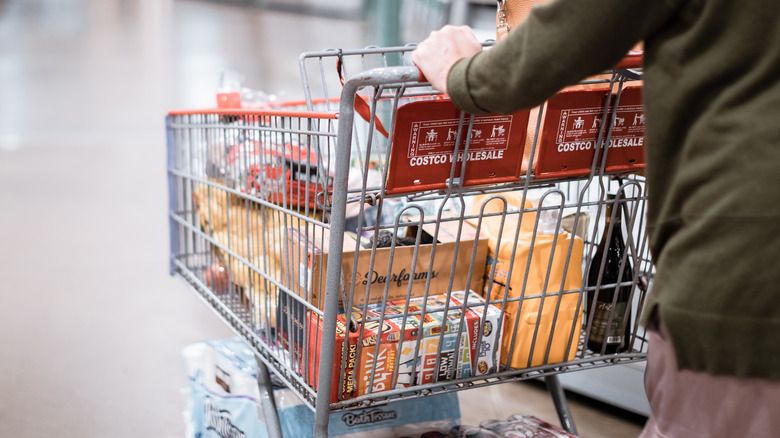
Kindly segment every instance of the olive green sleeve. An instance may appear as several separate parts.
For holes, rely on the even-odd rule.
[[[548,3],[534,7],[528,19],[510,31],[508,36],[488,50],[456,62],[448,74],[448,93],[455,104],[466,112],[478,114],[489,112],[508,113],[537,106],[562,88],[614,66],[634,44],[650,35],[667,21],[675,9],[669,2],[661,0],[553,0]]]

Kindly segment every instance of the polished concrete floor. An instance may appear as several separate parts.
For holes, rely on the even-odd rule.
[[[356,48],[376,43],[377,34],[354,10],[361,2],[299,2],[316,4],[304,14],[295,12],[288,1],[262,9],[239,1],[223,2],[156,0],[0,0],[0,355],[0,437],[182,437],[184,433],[182,388],[186,385],[180,352],[185,345],[201,340],[233,335],[179,279],[168,276],[168,238],[164,116],[170,108],[212,107],[220,71],[228,69],[244,73],[247,85],[289,100],[300,96],[297,61],[300,52],[330,48]],[[544,389],[537,384],[507,384],[460,393],[465,424],[524,412],[557,423],[552,403]],[[573,395],[570,403],[582,437],[635,437],[644,419]]]

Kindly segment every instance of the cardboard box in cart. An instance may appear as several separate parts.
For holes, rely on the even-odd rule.
[[[410,340],[405,340],[401,350],[399,376],[403,373],[409,375],[409,379],[417,384],[426,384],[434,381],[434,375],[438,375],[437,381],[481,375],[496,371],[501,352],[497,348],[501,341],[502,331],[498,330],[501,313],[497,307],[489,304],[487,312],[483,314],[485,300],[469,290],[466,311],[462,313],[465,295],[463,291],[452,292],[446,318],[444,314],[445,295],[429,297],[426,306],[425,322],[421,325],[418,316],[408,316],[415,328],[422,326],[422,340],[417,353],[417,360],[413,359],[418,336],[416,332]],[[408,313],[422,312],[423,298],[410,299]],[[400,302],[390,308],[402,314],[406,303]],[[440,338],[443,346],[438,349]],[[460,344],[456,345],[460,334]],[[438,370],[436,366],[437,358],[439,362]]]
[[[430,276],[429,295],[445,293],[452,276],[452,290],[482,290],[488,247],[488,238],[477,239],[476,230],[469,224],[463,223],[458,237],[458,221],[441,221],[439,228],[432,269],[428,273],[433,251],[433,244],[420,244],[414,271],[411,266],[416,246],[397,246],[393,248],[376,248],[373,270],[370,265],[372,254],[371,248],[359,248],[352,306],[359,306],[387,301],[398,301],[406,298],[411,283],[410,297],[419,297],[424,295],[426,283]],[[319,309],[323,309],[330,234],[328,229],[311,224],[307,229],[288,229],[288,240],[290,244],[289,262],[292,268],[293,292],[306,299]],[[352,288],[352,276],[356,249],[359,245],[353,235],[345,234],[343,246],[342,269],[346,291]],[[425,224],[422,232],[434,236],[436,224]],[[473,245],[477,245],[474,267],[470,267]],[[392,269],[387,271],[391,255],[393,259]],[[382,300],[386,285],[388,289],[387,298]],[[472,273],[470,284],[467,284],[470,268]],[[412,232],[414,225],[409,225],[406,229]],[[369,296],[365,299],[366,290],[370,287]]]
[[[495,365],[500,360],[498,347],[501,343],[499,325],[500,310],[494,306],[488,306],[487,316],[482,320],[484,305],[471,307],[471,305],[485,302],[473,292],[469,292],[468,309],[462,313],[463,292],[453,292],[445,315],[446,295],[428,297],[425,314],[421,314],[423,298],[410,300],[405,322],[403,317],[406,301],[390,302],[384,306],[384,318],[380,337],[378,320],[382,311],[382,304],[366,305],[362,333],[346,331],[345,315],[339,315],[337,322],[336,349],[332,379],[331,402],[336,402],[340,394],[345,399],[407,386],[469,377],[495,371]],[[315,384],[318,376],[322,322],[321,318],[312,312],[308,320],[310,360],[308,364],[309,380]],[[363,309],[354,308],[353,315],[358,321],[363,320]],[[346,357],[342,383],[340,373],[343,354]],[[398,372],[395,387],[392,378],[397,364]],[[349,338],[344,349],[344,338],[347,333]],[[418,335],[422,340],[417,347]]]
[[[477,376],[489,373],[497,372],[500,364],[502,351],[498,346],[502,345],[503,332],[503,328],[506,323],[500,309],[494,305],[487,305],[487,309],[485,312],[485,300],[473,291],[469,291],[467,298],[465,291],[452,292],[453,300],[457,303],[465,303],[468,308],[477,314],[480,318],[481,339],[476,349],[476,354],[473,360],[473,375]],[[475,342],[480,338],[475,337]],[[478,303],[482,305],[473,306]]]
[[[446,294],[427,298],[426,313],[421,315],[424,298],[410,299],[408,313],[418,312],[418,315],[408,315],[406,324],[413,327],[412,335],[403,340],[400,351],[399,381],[423,384],[472,376],[473,370],[472,358],[476,355],[476,334],[479,329],[479,316],[468,308],[464,313],[456,301],[451,299],[445,315]],[[391,313],[398,314],[393,319],[401,323],[406,302],[392,302],[386,309],[386,314]],[[421,345],[416,345],[419,336]]]

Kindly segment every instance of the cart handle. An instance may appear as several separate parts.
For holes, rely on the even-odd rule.
[[[642,67],[644,51],[640,50],[630,50],[622,60],[616,64],[613,70],[637,69]]]
[[[371,123],[371,110],[366,99],[362,96],[355,94],[354,110],[367,122]],[[342,87],[343,87],[345,83],[343,63],[343,53],[341,49],[339,49],[337,64],[337,71]],[[389,134],[380,119],[374,114],[373,120],[375,128],[380,134],[386,138],[389,138]]]
[[[625,57],[615,65],[612,70],[636,69],[642,67],[643,57],[643,51],[639,50],[632,50],[627,53]],[[418,81],[422,83],[428,82],[424,75],[422,71],[417,67],[419,75]]]

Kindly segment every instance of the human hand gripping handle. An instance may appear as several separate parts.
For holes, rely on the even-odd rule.
[[[457,61],[482,51],[482,47],[471,29],[467,26],[457,26],[447,25],[437,31],[432,31],[428,38],[421,42],[412,53],[411,58],[413,62],[421,71],[421,80],[426,80],[437,90],[443,93],[447,93],[447,77],[450,70]]]

